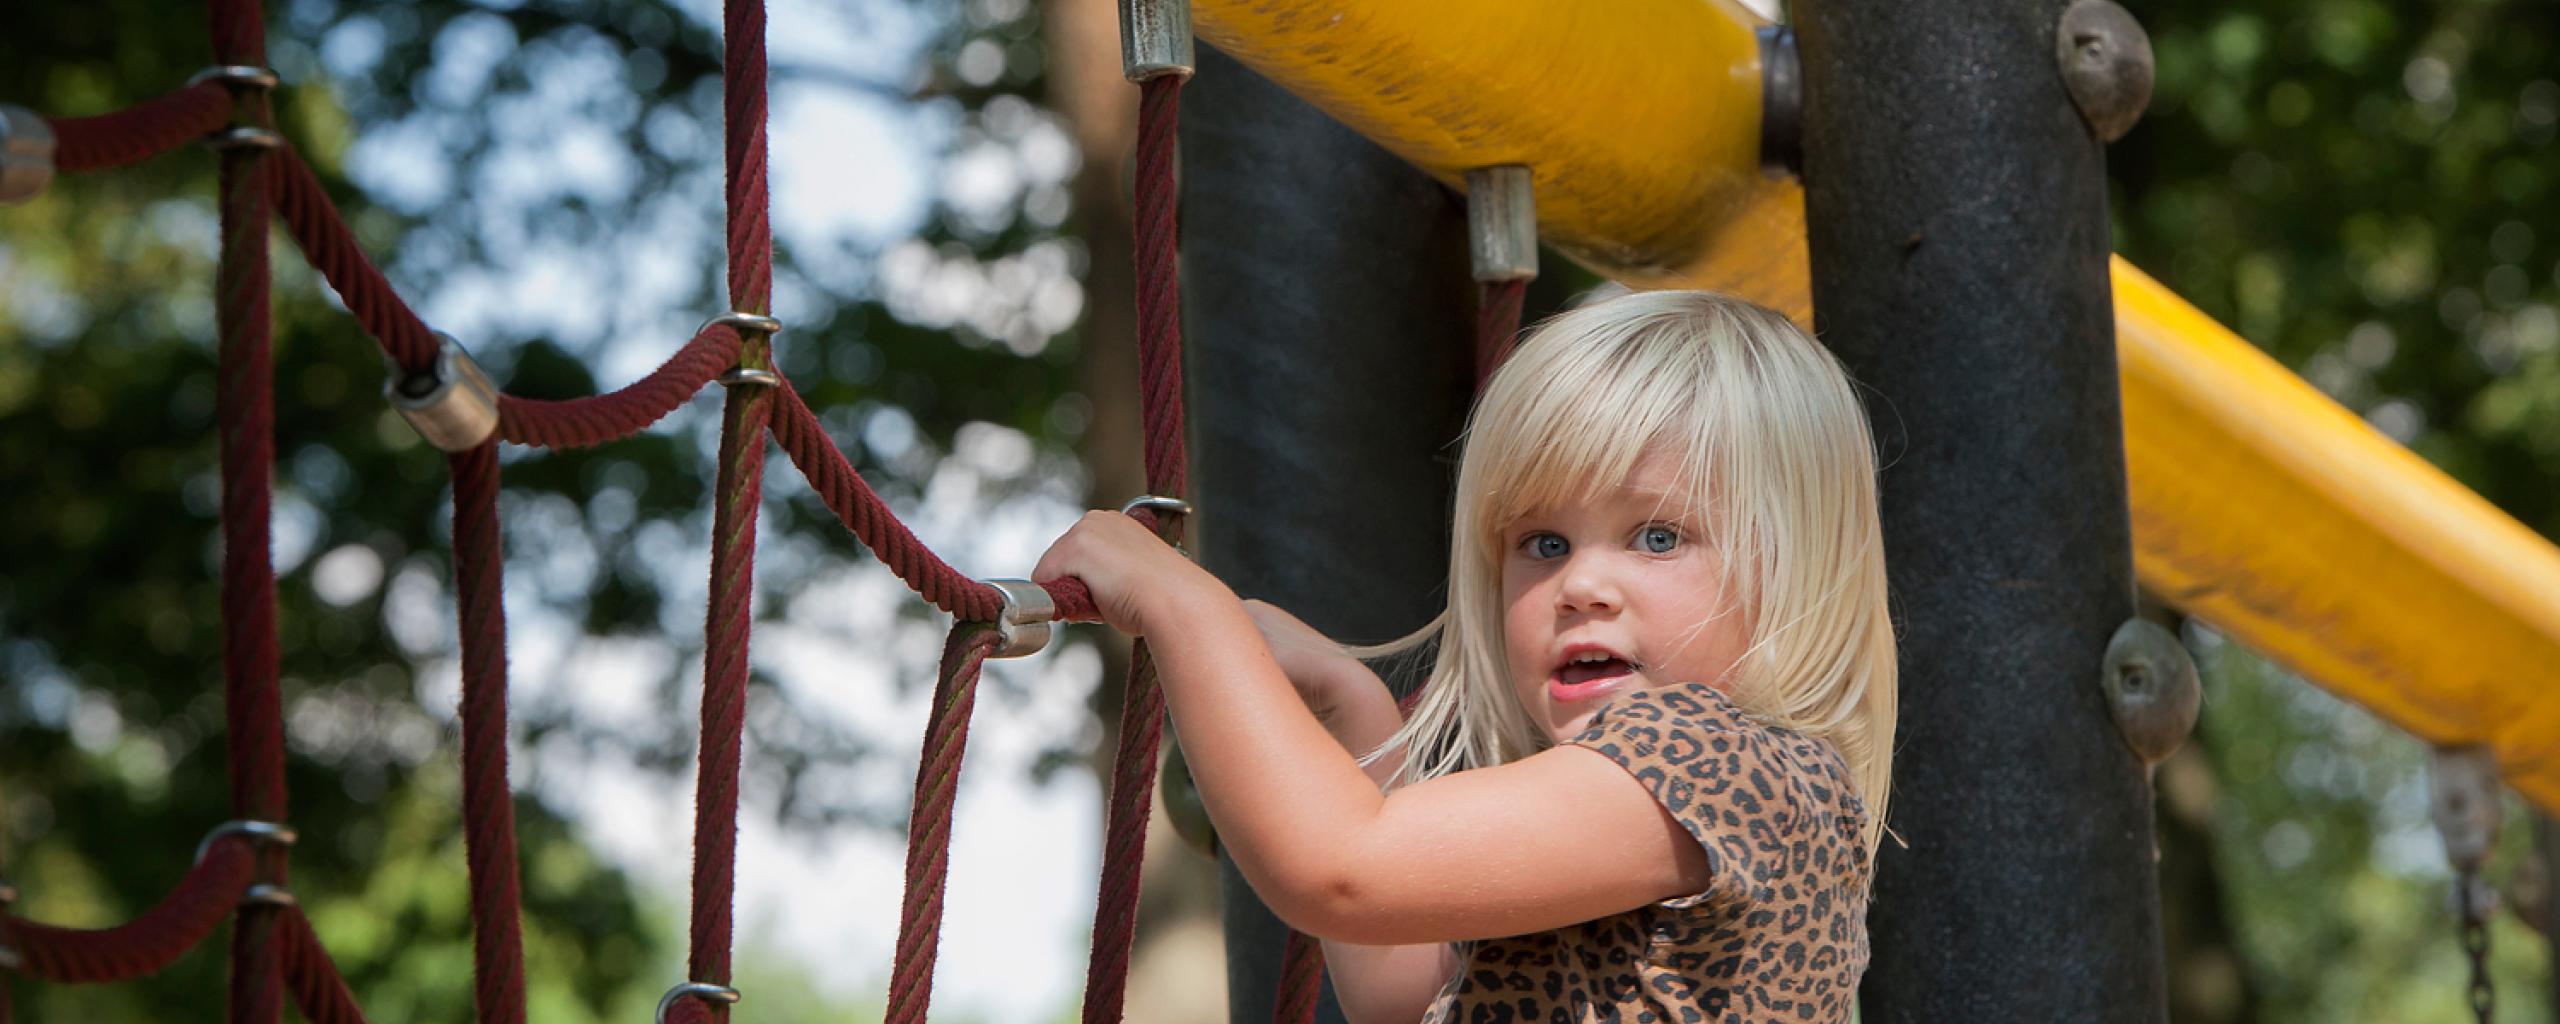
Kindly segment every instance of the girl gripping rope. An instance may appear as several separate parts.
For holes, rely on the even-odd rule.
[[[1110,624],[1149,640],[1176,730],[1223,846],[1276,914],[1323,941],[1333,987],[1351,1022],[1847,1020],[1868,955],[1864,914],[1890,773],[1896,682],[1869,429],[1839,363],[1779,314],[1732,299],[1693,291],[1629,295],[1568,313],[1541,327],[1490,380],[1463,443],[1446,612],[1415,635],[1376,651],[1347,651],[1276,607],[1245,601],[1124,515],[1090,513],[1043,556],[1034,579],[1081,576]],[[1409,720],[1357,654],[1409,650],[1437,640],[1435,667]]]

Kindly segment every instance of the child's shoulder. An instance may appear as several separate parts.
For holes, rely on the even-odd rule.
[[[1592,749],[1620,763],[1679,816],[1696,802],[1717,805],[1721,813],[1706,816],[1732,828],[1754,820],[1768,826],[1785,827],[1808,818],[1861,827],[1864,812],[1843,759],[1830,743],[1761,721],[1710,684],[1690,682],[1631,692],[1617,697],[1597,710],[1583,731],[1566,742]]]

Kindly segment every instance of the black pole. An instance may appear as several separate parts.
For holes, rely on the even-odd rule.
[[[1239,593],[1289,608],[1335,639],[1374,642],[1410,632],[1435,615],[1443,598],[1455,439],[1470,394],[1471,295],[1463,206],[1447,189],[1234,61],[1204,46],[1184,97],[1181,217],[1188,385],[1199,556]],[[1231,1021],[1271,1020],[1285,932],[1227,862],[1223,864]],[[1318,1019],[1339,1024],[1340,1014],[1328,992]]]
[[[1861,992],[1864,1021],[2163,1021],[2165,996],[2148,787],[2142,769],[2112,726],[2099,684],[2110,633],[2135,610],[2111,307],[2102,146],[2074,109],[2057,66],[2056,28],[2063,0],[1800,0],[1795,7],[1805,87],[1804,174],[1816,326],[1864,385],[1883,460],[1883,513],[1891,586],[1902,631],[1901,717],[1890,823],[1908,849],[1887,838],[1869,919],[1873,958]]]

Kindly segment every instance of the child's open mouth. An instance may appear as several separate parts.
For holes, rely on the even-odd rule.
[[[1560,703],[1585,700],[1614,689],[1620,682],[1631,679],[1640,666],[1625,659],[1601,653],[1579,656],[1558,667],[1550,681],[1550,697]]]

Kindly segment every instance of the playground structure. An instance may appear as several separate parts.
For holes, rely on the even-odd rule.
[[[496,604],[496,438],[551,447],[595,444],[642,429],[714,378],[728,386],[712,577],[691,981],[670,991],[667,1020],[725,1016],[732,828],[758,473],[768,431],[851,528],[927,598],[958,617],[917,786],[908,907],[892,989],[891,1020],[924,1019],[950,811],[978,662],[1081,607],[1075,587],[996,587],[959,577],[908,537],[845,462],[767,359],[770,239],[763,221],[762,10],[742,1],[727,13],[731,312],[715,318],[656,373],[619,393],[573,403],[535,403],[500,395],[404,307],[362,257],[300,160],[266,128],[262,37],[254,4],[214,0],[219,67],[209,79],[121,115],[52,123],[64,171],[114,167],[210,134],[222,151],[226,670],[241,825],[218,835],[170,902],[127,928],[90,936],[6,919],[0,937],[30,975],[71,982],[126,978],[185,950],[239,905],[233,1019],[274,1020],[286,990],[313,1020],[360,1020],[284,888],[280,724],[275,700],[271,572],[266,571],[264,233],[269,204],[400,370],[393,398],[452,459],[465,686],[464,751],[482,1020],[522,1019],[521,951],[515,948],[513,847],[505,784],[504,635]],[[2053,315],[2019,314],[2029,327],[2077,326],[2112,303],[2113,360],[2080,349],[2055,361],[2121,395],[2121,475],[2111,421],[2044,455],[2069,470],[2005,495],[2038,514],[2129,506],[2129,540],[2075,532],[2041,558],[2090,566],[2076,611],[2047,616],[2068,642],[2031,651],[2014,673],[2047,683],[2076,743],[2108,727],[2094,690],[2049,684],[2100,677],[2097,648],[2129,610],[2130,581],[2105,568],[2112,556],[2152,592],[2439,747],[2481,748],[2506,782],[2546,809],[2560,808],[2560,698],[2528,673],[2560,662],[2560,552],[2386,439],[2122,261],[2081,250],[2036,284]],[[1857,169],[1839,150],[1858,131],[1807,104],[1802,163],[1816,173],[1814,196],[1777,169],[1796,163],[1763,119],[1797,65],[1783,37],[1727,3],[1627,2],[1600,16],[1568,6],[1391,4],[1347,11],[1296,2],[1201,0],[1200,33],[1236,59],[1448,185],[1473,186],[1479,215],[1528,209],[1524,194],[1489,204],[1492,181],[1526,186],[1544,239],[1631,287],[1694,286],[1737,292],[1815,322],[1871,384],[1894,389],[1895,375],[1863,372],[1882,348],[1925,344],[1833,312],[1877,303],[1855,289],[1864,270],[1820,265],[1854,230],[1821,226],[1825,168]],[[1138,193],[1149,490],[1184,494],[1181,339],[1174,264],[1172,141],[1183,78],[1172,23],[1139,17],[1128,64],[1143,87]],[[1141,655],[1124,719],[1086,1019],[1116,1020],[1160,712]],[[2108,747],[2073,755],[2101,828],[2119,834],[2102,878],[2147,872],[2137,757]],[[2145,883],[2091,915],[2089,948],[2158,942]],[[2157,1001],[2157,966],[2110,966],[2087,1018],[2139,1017]],[[1818,18],[1807,24],[1806,93],[1841,82],[1835,56],[1864,44]],[[1508,337],[1519,299],[1517,264],[1484,269],[1485,339]],[[1877,937],[1883,1002],[1915,972],[1897,956],[1889,885]],[[1302,942],[1289,960],[1285,1020],[1313,1013],[1315,979]],[[2110,122],[2035,79],[2075,133]],[[1956,230],[1891,238],[1891,257],[1965,243]],[[1198,151],[1184,189],[1218,191],[1220,156]],[[2085,429],[2112,399],[2033,412]],[[17,187],[30,121],[16,118],[5,180]],[[2086,136],[2062,171],[2086,176],[2098,143]],[[1220,567],[1244,556],[1213,534],[1202,549]],[[2081,179],[2068,220],[2095,217]],[[1251,249],[1190,235],[1212,257]],[[1921,798],[1947,793],[1949,777],[1923,775]],[[2051,769],[2031,762],[1998,767],[2012,779]],[[1941,961],[1929,964],[1937,985],[1964,985]],[[1204,347],[1250,336],[1213,325]],[[1916,609],[1916,643],[1940,628]],[[2063,329],[2036,346],[2090,341]],[[2017,339],[1983,331],[1983,352]]]

